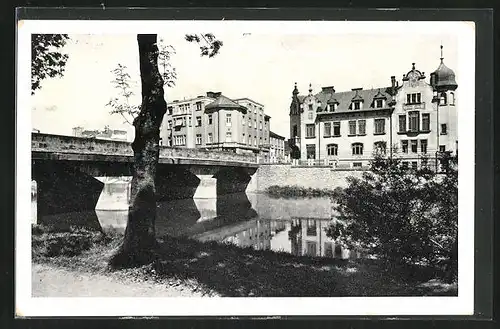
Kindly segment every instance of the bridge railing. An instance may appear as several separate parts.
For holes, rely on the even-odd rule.
[[[131,148],[131,143],[124,141],[68,136],[37,133],[32,133],[32,151],[67,153],[98,154],[109,155],[133,156],[133,151]],[[160,158],[177,158],[196,159],[220,161],[233,161],[253,163],[258,163],[257,157],[252,154],[238,154],[230,152],[198,149],[179,148],[160,146]]]

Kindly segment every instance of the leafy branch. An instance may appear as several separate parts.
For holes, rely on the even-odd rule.
[[[201,34],[186,34],[185,40],[189,42],[195,42],[200,46],[201,56],[208,56],[210,59],[219,53],[220,49],[223,45],[223,42],[217,39],[213,34],[209,33]]]

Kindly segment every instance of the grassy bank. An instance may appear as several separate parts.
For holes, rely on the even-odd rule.
[[[330,197],[334,195],[334,190],[324,189],[306,188],[298,186],[282,186],[274,185],[269,187],[265,191],[265,193],[272,197],[280,198],[309,197]]]
[[[210,242],[200,242],[185,238],[168,237],[160,241],[156,262],[138,268],[113,270],[108,267],[108,260],[120,243],[121,236],[117,234],[104,235],[100,233],[77,230],[61,233],[52,232],[45,230],[33,230],[33,262],[85,273],[95,273],[121,278],[125,277],[140,281],[148,281],[163,285],[180,286],[210,296],[372,296],[457,295],[456,285],[447,285],[435,279],[436,274],[433,270],[423,267],[398,266],[379,260],[359,260],[351,261],[313,257],[298,257],[290,254],[239,248],[235,246]],[[58,248],[51,246],[68,244],[64,252],[58,252]]]

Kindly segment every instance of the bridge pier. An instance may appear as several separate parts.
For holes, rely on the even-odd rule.
[[[72,165],[59,161],[34,161],[32,168],[32,178],[37,182],[37,218],[39,219],[43,216],[65,213],[90,211],[94,210],[104,185],[102,182],[80,171]]]
[[[197,176],[200,181],[198,187],[197,187],[193,196],[194,199],[211,199],[216,198],[217,194],[217,179],[213,175],[209,174],[199,174],[195,176]]]

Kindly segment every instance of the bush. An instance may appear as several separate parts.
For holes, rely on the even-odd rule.
[[[101,233],[103,232],[90,231],[83,228],[76,228],[70,227],[63,230],[57,230],[49,226],[34,225],[32,228],[32,251],[34,257],[47,257],[68,256],[70,257],[80,255],[81,253],[90,249],[96,245],[106,245],[116,238],[115,236],[111,236]]]
[[[319,197],[330,196],[334,194],[334,191],[325,189],[304,188],[297,186],[282,186],[274,185],[266,188],[266,194],[267,194],[273,197],[282,197],[286,198],[295,197]]]
[[[367,248],[380,257],[395,261],[415,264],[419,263],[434,266],[445,267],[450,275],[449,279],[456,277],[457,265],[458,196],[458,174],[455,166],[446,166],[446,173],[436,173],[428,169],[410,170],[403,167],[400,159],[387,159],[377,156],[371,163],[371,171],[364,172],[362,178],[348,177],[348,187],[336,190],[334,198],[336,204],[335,209],[338,213],[337,220],[326,230],[328,235],[347,247]]]

